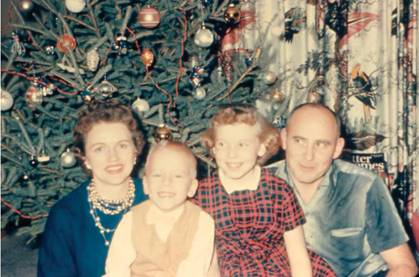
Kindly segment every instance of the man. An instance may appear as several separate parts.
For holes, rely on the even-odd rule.
[[[305,213],[307,222],[304,227],[305,236],[308,247],[327,260],[333,268],[339,277],[362,277],[371,276],[412,277],[417,275],[417,265],[406,242],[408,239],[387,188],[378,175],[352,164],[338,159],[344,147],[344,140],[340,135],[340,121],[330,109],[319,104],[310,103],[301,105],[292,112],[285,128],[280,132],[287,159],[272,165],[278,167],[277,175],[287,181],[294,190]]]

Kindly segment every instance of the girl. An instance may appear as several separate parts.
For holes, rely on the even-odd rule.
[[[274,176],[274,170],[261,168],[261,164],[278,151],[280,144],[279,132],[251,107],[236,106],[221,109],[213,118],[210,127],[202,136],[202,141],[205,147],[209,149],[216,161],[218,169],[213,175],[201,181],[195,200],[202,207],[213,217],[216,225],[216,246],[221,276],[335,276],[329,266],[319,257],[306,251],[302,226],[305,221],[302,211],[292,191],[284,181]]]

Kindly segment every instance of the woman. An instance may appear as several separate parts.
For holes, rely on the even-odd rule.
[[[39,251],[38,272],[39,277],[52,276],[57,277],[67,276],[94,277],[104,275],[104,266],[110,242],[114,231],[123,215],[134,205],[145,199],[140,179],[131,179],[131,173],[135,165],[137,156],[141,153],[144,143],[143,137],[129,108],[116,102],[109,101],[97,101],[91,104],[81,113],[74,130],[75,150],[82,164],[89,174],[91,178],[55,204],[51,210],[46,224],[41,247]]]

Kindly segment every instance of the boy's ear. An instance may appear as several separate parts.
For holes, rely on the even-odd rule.
[[[191,198],[194,196],[197,190],[198,186],[198,181],[195,177],[192,181],[192,182],[187,194],[188,197]]]
[[[146,176],[144,176],[142,180],[143,180],[143,187],[144,193],[145,195],[149,195],[149,191],[148,184]]]

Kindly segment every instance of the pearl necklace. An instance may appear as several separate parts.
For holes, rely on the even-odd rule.
[[[105,236],[114,232],[116,228],[105,228],[101,222],[100,216],[97,214],[97,210],[107,215],[116,215],[121,213],[121,212],[125,213],[132,205],[134,200],[135,194],[135,188],[132,178],[128,185],[128,190],[126,194],[123,199],[115,200],[107,200],[100,197],[96,189],[93,178],[91,182],[87,187],[88,197],[88,201],[90,209],[90,213],[93,218],[95,225],[98,229],[105,242],[105,246],[109,247],[110,241]]]

